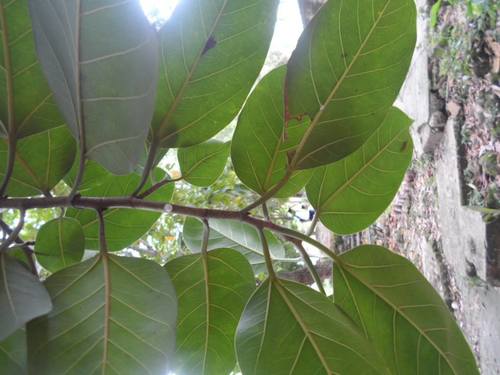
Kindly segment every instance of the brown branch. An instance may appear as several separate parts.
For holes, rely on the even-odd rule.
[[[17,245],[20,246],[23,251],[24,252],[31,270],[34,275],[38,276],[36,265],[33,255],[34,250],[29,246],[35,244],[32,241],[28,242],[23,241],[18,234],[14,240]],[[0,219],[0,227],[5,234],[12,235],[13,231],[6,222]]]

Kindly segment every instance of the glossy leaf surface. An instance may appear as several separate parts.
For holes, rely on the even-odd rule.
[[[21,263],[0,251],[0,341],[4,340],[18,329],[22,327],[29,321],[34,318],[47,313],[51,310],[52,306],[49,295],[41,282]]]
[[[224,170],[229,155],[230,147],[230,143],[224,143],[217,141],[211,141],[186,148],[179,149],[177,154],[182,176],[184,180],[193,185],[202,187],[206,187],[214,183]]]
[[[407,73],[416,39],[416,8],[413,0],[360,0],[354,3],[347,1],[328,1],[305,29],[289,62],[286,83],[286,101],[287,120],[308,116],[312,121],[296,149],[293,162],[294,167],[302,169],[328,164],[341,159],[358,149],[380,124],[396,98]]]
[[[362,329],[366,336],[373,341],[389,365],[393,374],[408,374],[412,373],[468,375],[479,374],[471,351],[455,320],[438,294],[410,261],[384,248],[376,246],[361,246],[341,255],[342,264],[336,263],[334,269],[335,301]]]
[[[175,372],[184,375],[217,375],[228,374],[235,368],[234,336],[242,311],[250,295],[255,288],[255,282],[252,269],[244,256],[234,250],[228,249],[219,249],[208,252],[206,257],[202,254],[183,256],[168,262],[165,266],[174,284],[178,297],[179,314],[180,318],[177,325],[177,347]]]
[[[239,111],[245,99],[253,85],[263,65],[272,37],[279,0],[184,0],[179,3],[170,19],[159,32],[161,51],[161,71],[153,126],[153,137],[163,147],[186,147],[206,141],[230,123]]]
[[[37,374],[143,374],[164,375],[167,371],[167,365],[171,364],[175,341],[175,327],[177,306],[174,288],[166,272],[156,263],[145,260],[108,255],[95,257],[54,274],[47,279],[45,283],[55,307],[50,314],[30,322],[27,328],[28,336],[28,350],[30,361],[30,371]]]
[[[35,250],[37,261],[45,268],[51,272],[55,272],[80,261],[83,257],[85,242],[84,232],[79,221],[75,219],[66,217],[61,217],[45,223],[38,231],[35,243]]]
[[[138,0],[125,1],[119,0],[76,1],[56,0],[30,0],[29,4],[38,56],[57,103],[74,137],[84,142],[86,156],[97,161],[115,174],[126,174],[132,172],[144,151],[143,146],[153,113],[158,71],[158,44],[154,30],[145,17]]]
[[[210,219],[209,221],[210,229],[208,245],[208,251],[221,248],[230,248],[236,250],[244,255],[253,266],[261,266],[265,263],[263,255],[262,244],[257,231],[254,227],[248,224],[232,220]],[[200,252],[203,235],[203,224],[198,219],[192,218],[186,218],[183,229],[183,237],[186,244],[189,249],[194,252]],[[271,254],[276,259],[283,258],[285,253],[283,245],[279,241],[271,232],[265,230],[265,234]]]
[[[133,243],[147,233],[161,215],[161,213],[146,211],[140,211],[133,209],[124,209],[112,208],[107,210],[103,213],[105,221],[107,242],[109,251],[115,251],[123,249]],[[82,195],[89,196],[101,196],[105,197],[116,196],[129,196],[139,184],[140,176],[136,174],[124,176],[115,176],[108,173],[106,177],[100,177],[101,183],[85,190]],[[99,250],[99,242],[98,238],[99,228],[98,217],[94,210],[86,209],[67,209],[66,216],[74,218],[79,221],[83,228],[85,236],[85,249]],[[145,199],[148,200],[166,202],[170,201],[174,189],[173,184],[167,184],[156,191]],[[161,169],[155,169],[155,178],[159,180],[166,175]],[[94,181],[95,179],[91,174],[87,174],[84,178]],[[100,176],[100,169],[97,168],[93,170]],[[151,181],[144,187],[147,188],[151,186]]]
[[[7,195],[15,197],[22,197],[45,194],[49,192],[64,176],[68,171],[73,163],[76,150],[75,142],[66,127],[61,126],[32,135],[17,142],[16,155],[13,174],[7,190]],[[7,159],[8,147],[5,140],[0,139],[0,179],[4,176]]]
[[[287,68],[283,66],[274,70],[264,77],[259,83],[248,99],[239,117],[237,126],[232,141],[231,156],[236,173],[243,183],[261,195],[272,189],[286,174],[289,160],[287,152],[293,133],[307,127],[307,121],[298,122],[285,128],[284,113],[284,82]],[[297,171],[288,182],[275,196],[280,197],[289,197],[301,190],[311,176],[310,171]]]
[[[236,341],[236,349],[240,367],[244,375],[260,375],[271,374],[275,375],[332,374],[388,374],[388,370],[371,343],[363,337],[361,332],[354,324],[332,301],[323,295],[301,284],[289,281],[267,279],[252,296],[246,306],[237,330]]]
[[[413,148],[409,128],[412,121],[398,109],[392,108],[381,125],[360,149],[343,159],[330,165],[317,169],[306,187],[307,195],[322,223],[333,232],[341,234],[347,234],[360,231],[372,224],[384,211],[393,199],[397,192],[412,157]]]

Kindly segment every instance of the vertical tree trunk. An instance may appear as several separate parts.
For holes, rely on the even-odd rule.
[[[304,26],[312,19],[314,15],[319,9],[327,0],[298,0],[298,2],[303,22]]]

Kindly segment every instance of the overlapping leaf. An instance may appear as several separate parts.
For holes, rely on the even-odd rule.
[[[28,0],[9,1],[4,0],[0,2],[0,137],[10,137],[18,139],[64,124],[53,101],[51,92],[44,76],[36,55],[28,7]]]
[[[24,197],[45,194],[48,192],[61,180],[71,167],[76,151],[76,147],[75,143],[66,127],[60,126],[30,136],[20,140],[17,145],[14,169],[7,191],[7,195]],[[0,139],[0,179],[4,176],[7,160],[8,146],[5,140]]]
[[[103,213],[105,222],[107,243],[110,251],[120,250],[130,245],[147,233],[160,216],[160,212],[140,211],[133,209],[126,209],[110,208]],[[93,168],[84,175],[84,183],[89,182],[87,189],[82,194],[88,196],[106,197],[115,196],[129,196],[139,184],[140,176],[136,174],[124,176],[115,176],[108,173],[105,177],[101,175],[101,168]],[[66,216],[77,219],[83,227],[85,238],[85,249],[99,250],[99,226],[97,214],[94,210],[86,209],[67,209]],[[148,196],[145,200],[167,202],[171,199],[174,188],[173,184],[167,184]],[[161,169],[157,168],[154,174],[158,181],[166,175]],[[101,184],[90,184],[90,181],[96,181],[95,176],[99,176]],[[152,182],[148,182],[145,188],[150,187]]]
[[[184,147],[200,143],[210,138],[227,125],[235,117],[249,92],[261,69],[270,44],[279,0],[186,0],[179,3],[170,19],[159,32],[161,49],[161,70],[155,114],[152,127],[154,140],[162,147]]]
[[[416,39],[416,11],[414,0],[359,0],[355,2],[342,0],[327,2],[305,29],[289,62],[286,83],[286,114],[287,120],[308,116],[312,121],[296,149],[292,163],[294,167],[301,169],[324,165],[341,159],[359,148],[369,136],[379,125],[396,98],[407,73]]]
[[[335,263],[334,273],[335,301],[362,329],[366,336],[372,340],[391,368],[391,374],[441,374],[468,375],[479,374],[473,355],[463,335],[453,317],[438,294],[410,261],[384,248],[376,246],[362,246],[341,255],[342,263]]]
[[[230,143],[225,143],[217,141],[208,141],[208,142],[186,148],[180,148],[177,154],[182,176],[184,180],[193,185],[198,186],[205,187],[213,184],[222,173],[226,164],[230,148]]]
[[[27,351],[26,334],[24,328],[18,330],[2,341],[0,339],[0,368],[3,375],[22,375],[27,374]]]
[[[217,249],[205,254],[183,256],[168,262],[165,266],[174,284],[179,298],[178,302],[180,318],[177,325],[177,347],[175,372],[184,375],[219,375],[228,374],[235,368],[234,336],[242,311],[250,295],[255,288],[255,282],[252,269],[244,256],[234,250],[228,249]]]
[[[208,246],[208,250],[212,250],[222,248],[230,248],[236,250],[244,255],[252,265],[258,269],[265,263],[261,241],[257,230],[251,225],[237,221],[229,220],[209,219],[210,228]],[[186,218],[183,229],[183,237],[186,244],[189,249],[194,252],[200,252],[203,235],[203,225],[198,219],[192,218]],[[284,257],[284,247],[279,241],[271,232],[265,231],[265,234],[271,254],[274,259],[280,259]]]
[[[49,296],[46,290],[39,280],[21,263],[5,254],[4,252],[0,252],[0,341],[2,341],[12,334],[30,320],[34,318],[47,313],[51,310],[52,306]]]
[[[92,374],[96,373],[109,374],[167,374],[167,366],[171,364],[175,343],[175,329],[177,306],[174,288],[165,270],[155,263],[147,260],[106,255],[93,258],[53,274],[45,283],[55,307],[50,314],[30,322],[27,327],[30,372],[43,375],[69,373]]]
[[[301,284],[285,280],[267,279],[252,296],[246,306],[237,330],[236,341],[236,348],[239,365],[244,375],[272,375],[333,374],[388,374],[387,367],[370,342],[364,338],[361,332],[354,324],[333,302],[323,295]]]
[[[62,217],[46,222],[38,231],[35,244],[35,251],[38,262],[49,271],[54,272],[78,262],[82,259],[84,251],[85,241],[84,233],[80,223],[76,219],[65,217]]]
[[[272,189],[287,173],[288,161],[287,149],[293,139],[294,132],[307,129],[308,122],[304,121],[291,124],[285,129],[284,114],[284,82],[287,68],[283,66],[274,70],[262,79],[248,99],[239,117],[237,126],[232,141],[231,156],[236,173],[243,183],[261,195]],[[311,175],[310,171],[297,171],[288,182],[275,196],[280,197],[287,197],[296,194],[306,183]]]
[[[38,56],[57,103],[75,138],[83,142],[86,156],[97,161],[115,174],[126,174],[132,172],[143,152],[143,146],[153,113],[158,70],[158,45],[154,30],[145,17],[138,0],[125,1],[119,0],[99,1],[30,0],[29,4]]]
[[[381,215],[393,199],[401,183],[412,156],[412,141],[409,132],[409,127],[411,120],[396,108],[392,108],[381,125],[360,149],[347,157],[330,165],[317,169],[306,187],[308,199],[316,210],[317,214],[324,225],[335,233],[345,234],[357,232],[367,227]]]

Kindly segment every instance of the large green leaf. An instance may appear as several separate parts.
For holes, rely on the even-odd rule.
[[[289,62],[286,82],[287,120],[309,116],[311,122],[295,152],[292,163],[295,168],[304,169],[326,164],[339,160],[358,149],[381,122],[396,98],[407,73],[416,39],[416,11],[414,0],[358,0],[354,3],[342,0],[327,1],[305,30]]]
[[[335,302],[361,327],[367,337],[372,340],[386,360],[394,374],[441,374],[468,375],[479,374],[473,355],[461,331],[445,304],[429,283],[410,261],[384,248],[376,246],[362,246],[341,255],[341,263],[336,263],[334,269]]]
[[[162,57],[157,102],[152,126],[154,140],[164,147],[184,147],[200,143],[210,138],[227,125],[236,116],[258,75],[261,69],[269,47],[275,24],[278,0],[184,0],[179,3],[170,19],[159,32]]]
[[[177,347],[175,373],[185,375],[191,374],[196,375],[220,375],[229,374],[235,367],[234,337],[239,320],[244,307],[250,295],[255,288],[255,282],[252,269],[244,256],[234,250],[228,249],[218,249],[205,254],[183,256],[168,262],[165,266],[174,284],[178,296],[179,318],[177,325]]]
[[[82,259],[84,253],[85,239],[83,230],[79,221],[72,218],[65,217],[61,217],[45,223],[38,231],[35,244],[35,250],[37,261],[45,268],[51,272],[54,272],[78,262]]]
[[[7,338],[0,342],[0,368],[3,375],[23,375],[27,373],[27,346],[25,329],[23,328],[17,330]]]
[[[381,125],[360,149],[340,161],[317,169],[306,187],[308,199],[316,210],[317,214],[324,225],[335,233],[344,234],[353,233],[364,229],[376,220],[383,212],[393,199],[401,183],[407,168],[411,160],[413,150],[409,127],[411,120],[398,109],[392,108]]]
[[[53,101],[51,92],[44,76],[36,55],[28,8],[28,0],[18,0],[14,1],[0,0],[0,137],[7,137],[20,138],[61,125],[63,121]]]
[[[167,272],[156,263],[142,259],[122,257],[110,255],[100,255],[86,261],[62,270],[48,278],[45,283],[55,307],[50,314],[30,322],[27,327],[29,364],[31,372],[42,375],[64,374],[152,374],[165,375],[170,364],[175,346],[175,329],[177,306],[175,291]]]
[[[7,195],[12,196],[18,196],[22,197],[46,194],[61,180],[71,167],[75,156],[76,146],[74,141],[65,126],[60,126],[27,137],[19,141],[16,148],[16,155],[13,174],[7,191]],[[4,173],[6,166],[8,149],[7,140],[0,139],[0,178],[4,177]]]
[[[258,193],[262,195],[272,189],[287,173],[288,162],[287,147],[295,127],[299,129],[307,127],[307,121],[290,124],[285,130],[284,113],[284,82],[287,68],[283,66],[274,70],[264,77],[259,83],[248,99],[239,117],[238,123],[232,141],[231,156],[236,173],[243,183]],[[297,171],[288,182],[275,196],[280,197],[292,196],[301,190],[311,176],[310,171]]]
[[[251,265],[259,269],[265,263],[262,246],[262,242],[256,229],[251,225],[238,221],[218,219],[209,219],[210,228],[208,246],[208,250],[212,250],[222,248],[230,248],[236,250],[246,256]],[[203,236],[203,223],[197,219],[188,217],[185,221],[183,229],[183,237],[186,244],[189,249],[194,252],[200,252]],[[284,248],[280,241],[269,231],[264,231],[271,254],[274,259],[279,259],[284,257],[285,253]]]
[[[124,209],[112,208],[106,210],[103,215],[105,220],[107,244],[109,251],[115,251],[120,250],[130,245],[147,233],[162,213],[146,211],[139,211],[135,209]],[[129,196],[139,184],[140,180],[140,176],[136,174],[124,176],[115,176],[108,173],[106,177],[101,177],[101,184],[90,187],[83,192],[83,195],[88,196],[106,197],[115,196]],[[83,228],[85,236],[85,249],[99,250],[99,222],[97,214],[94,210],[86,209],[71,209],[67,210],[66,216],[74,218],[79,221]],[[167,184],[162,187],[146,198],[147,200],[165,202],[170,201],[174,188],[173,184]],[[154,174],[157,180],[163,178],[165,174],[161,169],[157,168]],[[88,173],[87,178],[91,181],[95,179]],[[151,181],[144,187],[147,188],[151,186]],[[99,168],[94,169],[100,176]]]
[[[229,155],[230,143],[225,143],[217,141],[208,141],[208,142],[186,148],[179,148],[177,154],[181,172],[183,179],[192,185],[204,187],[213,184],[222,173],[226,164]]]
[[[58,105],[75,138],[84,141],[86,156],[97,161],[115,174],[126,174],[132,172],[144,151],[143,146],[153,113],[158,71],[158,44],[154,30],[145,17],[138,0],[123,1],[119,0],[30,0],[29,4],[38,55]]]
[[[388,374],[388,369],[370,342],[364,338],[357,326],[327,297],[301,284],[278,279],[268,279],[258,289],[250,299],[245,309],[236,334],[236,350],[240,367],[244,375],[272,375],[335,374]]]
[[[21,263],[5,254],[4,252],[0,252],[0,342],[6,338],[29,321],[34,318],[47,313],[51,310],[52,305],[48,294],[41,282]]]

